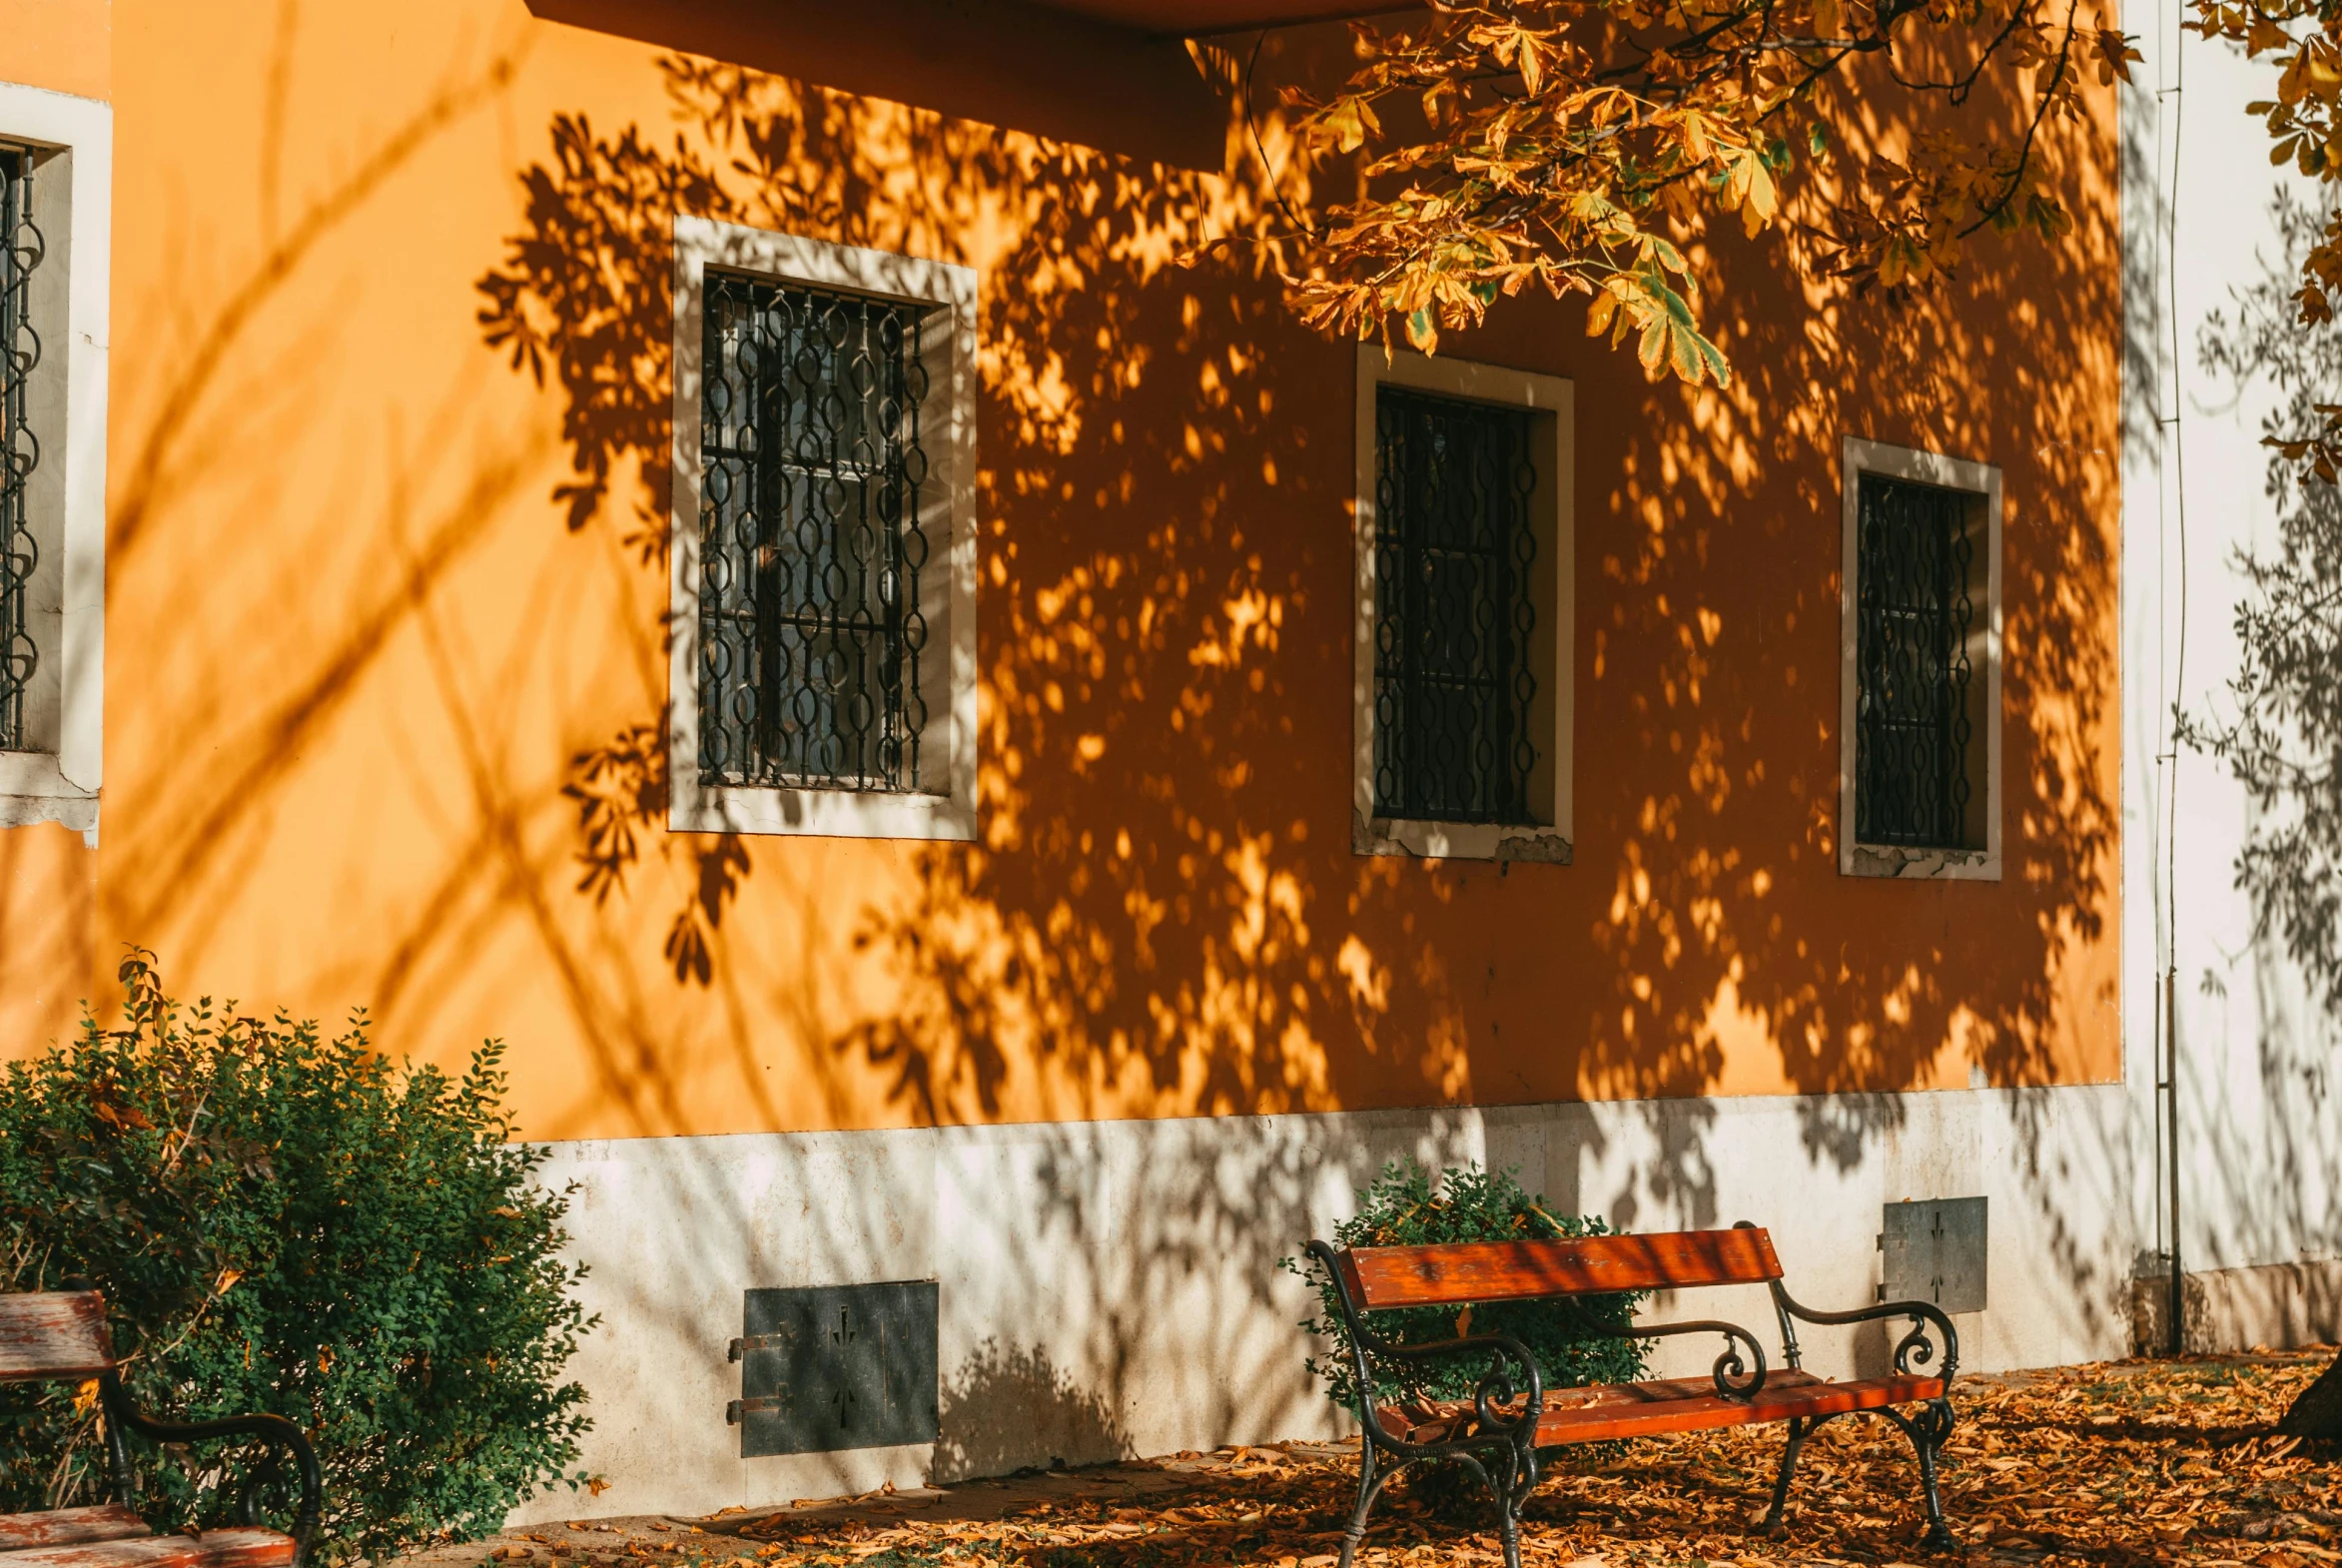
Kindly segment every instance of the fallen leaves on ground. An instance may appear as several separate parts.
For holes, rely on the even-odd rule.
[[[1964,1557],[1978,1564],[2165,1564],[2204,1568],[2318,1568],[2342,1563],[2342,1454],[2266,1434],[2285,1404],[2331,1357],[2318,1351],[2173,1361],[2105,1363],[1953,1384],[1959,1423],[1946,1451],[1943,1500]],[[1356,1491],[1355,1441],[1237,1449],[1076,1472],[1058,1495],[1006,1499],[988,1511],[944,1506],[974,1488],[927,1495],[927,1505],[880,1498],[876,1517],[810,1519],[784,1511],[662,1548],[714,1568],[1329,1568]],[[1563,1453],[1529,1504],[1521,1541],[1526,1562],[1552,1568],[1745,1568],[1777,1563],[1899,1565],[1921,1558],[1922,1507],[1913,1450],[1895,1426],[1849,1416],[1824,1425],[1803,1450],[1786,1528],[1769,1539],[1751,1528],[1769,1500],[1784,1435],[1779,1425],[1686,1435]],[[1395,1488],[1378,1505],[1359,1559],[1364,1568],[1501,1563],[1502,1552],[1485,1495],[1440,1515]]]

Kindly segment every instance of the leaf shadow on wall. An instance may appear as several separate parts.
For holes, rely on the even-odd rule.
[[[2237,653],[2225,691],[2209,694],[2204,680],[2180,694],[2180,736],[2244,786],[2242,837],[2232,872],[2250,911],[2249,936],[2232,955],[2213,923],[2192,950],[2226,961],[2180,976],[2178,1064],[2191,1205],[2208,1228],[2186,1234],[2182,1250],[2196,1268],[2332,1252],[2342,1172],[2333,1063],[2342,990],[2342,926],[2337,925],[2335,844],[2342,841],[2342,786],[2331,765],[2342,724],[2332,702],[2342,661],[2342,489],[2274,449],[2263,454],[2266,509],[2238,508],[2215,523],[2231,552],[2216,577],[2198,560],[2193,591],[2231,590]],[[2272,439],[2315,431],[2342,391],[2342,328],[2301,324],[2296,300],[2301,262],[2333,215],[2277,186],[2267,213],[2278,244],[2226,306],[2203,319],[2196,344],[2199,365]],[[2323,1337],[2342,1303],[2314,1268],[2291,1278],[2282,1310],[2296,1339]],[[2199,775],[2178,775],[2183,834],[2190,802],[2205,799]],[[2256,1084],[2241,1094],[2227,1064],[2248,1051]],[[2226,1037],[2239,1024],[2253,1035],[2241,1050]],[[2206,1302],[2190,1301],[2190,1334]]]
[[[1183,271],[1172,258],[1201,239],[1267,228],[1264,191],[671,56],[672,135],[556,118],[550,158],[524,171],[525,225],[483,283],[485,340],[561,392],[575,475],[561,495],[571,529],[616,528],[652,578],[666,569],[669,211],[981,265],[981,842],[865,850],[845,885],[834,848],[666,834],[659,689],[571,768],[582,897],[610,903],[668,889],[661,960],[681,992],[713,995],[745,1091],[777,1127],[818,1103],[839,1117],[938,1126],[1606,1098],[1580,1153],[1626,1172],[1584,1203],[1643,1226],[1740,1216],[1714,1148],[1718,1092],[1793,1090],[1808,1162],[1852,1171],[1902,1130],[1908,1089],[1980,1079],[2010,1091],[2008,1140],[2064,1272],[2093,1301],[2119,1261],[2062,1226],[2071,1183],[2112,1178],[2113,1148],[2062,1144],[2047,1086],[2105,1073],[2111,1031],[2113,344],[2119,293],[2101,138],[2058,132],[2043,145],[2086,219],[2063,249],[1981,243],[1967,272],[1936,294],[1884,302],[1812,290],[1799,245],[1716,240],[1698,252],[1712,297],[1749,303],[1722,331],[1741,374],[1729,393],[1650,384],[1575,332],[1575,312],[1520,302],[1469,353],[1578,372],[1578,844],[1573,868],[1400,862],[1350,853],[1346,771],[1350,741],[1349,351],[1296,332],[1249,252]],[[1845,432],[1999,461],[2007,475],[2002,881],[1915,886],[1837,874],[1838,439]],[[770,1024],[785,1019],[800,1100],[785,1109],[765,1090]],[[1183,1237],[1191,1258],[1263,1217],[1233,1210]],[[595,1063],[612,1098],[648,1108],[636,1062]],[[1313,1202],[1298,1169],[1279,1177],[1296,1236]],[[1296,200],[1311,177],[1272,129],[1271,157]],[[1910,128],[1863,111],[1848,136],[1888,145]],[[643,668],[664,670],[663,627],[642,624]],[[2016,123],[2022,106],[1978,99],[1969,111]]]
[[[615,914],[629,901],[668,899],[660,956],[686,1016],[714,1020],[761,1125],[951,1125],[1091,1117],[1120,1108],[1248,1113],[1340,1105],[1320,1044],[1330,1008],[1347,1038],[1378,1029],[1390,977],[1311,938],[1309,757],[1344,755],[1349,710],[1340,695],[1313,714],[1292,703],[1276,663],[1314,562],[1346,581],[1340,503],[1347,437],[1290,420],[1291,376],[1346,364],[1293,329],[1245,260],[1180,271],[1175,253],[1257,216],[1241,187],[673,57],[661,63],[680,134],[555,121],[552,158],[525,171],[526,227],[483,283],[482,336],[518,369],[560,390],[574,472],[557,497],[571,530],[612,530],[649,582],[667,572],[670,211],[983,265],[980,432],[983,840],[976,845],[868,846],[668,834],[662,683],[570,768],[579,898]],[[1457,1140],[1396,1129],[1352,1151],[1248,1122],[1206,1150],[1155,1129],[1138,1155],[1046,1127],[1020,1131],[1016,1154],[983,1146],[981,1189],[1042,1194],[1011,1234],[989,1230],[990,1209],[935,1235],[939,1274],[1050,1283],[1051,1302],[1011,1301],[1003,1319],[1034,1321],[1033,1339],[946,1347],[944,1468],[1118,1457],[1149,1430],[1125,1419],[1153,1375],[1138,1348],[1161,1329],[1149,1305],[1203,1280],[1284,1320],[1300,1314],[1273,1262],[1311,1232],[1320,1198],[1400,1153],[1464,1160]],[[1219,1432],[1256,1432],[1320,1418],[1288,1346],[1250,1344],[1235,1312],[1194,1416]],[[1436,1029],[1388,1032],[1370,1069],[1415,1085],[1385,1098],[1455,1102],[1465,1090],[1449,1039]],[[660,1132],[663,1065],[597,1049],[592,1067],[607,1098]],[[827,1267],[861,1270],[880,1219],[854,1204],[808,1217]],[[1345,846],[1330,868],[1354,898],[1383,897],[1401,868],[1348,862]],[[797,1038],[779,1051],[807,1090],[787,1104],[766,1091],[774,1019]],[[822,992],[821,969],[861,967],[866,1001]],[[645,670],[665,671],[664,626],[632,626]],[[1300,658],[1346,660],[1346,644],[1322,639]],[[741,1215],[740,1256],[765,1244]]]

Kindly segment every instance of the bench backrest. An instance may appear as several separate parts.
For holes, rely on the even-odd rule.
[[[1767,1231],[1752,1226],[1729,1229],[1526,1241],[1352,1248],[1337,1254],[1353,1299],[1365,1310],[1777,1280],[1783,1273]]]
[[[90,1377],[115,1366],[102,1297],[94,1291],[0,1294],[0,1383]]]

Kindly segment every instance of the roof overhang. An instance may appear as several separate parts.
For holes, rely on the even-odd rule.
[[[525,0],[536,17],[841,89],[1187,168],[1218,169],[1225,155],[1228,106],[1199,72],[1183,39],[1204,34],[1315,22],[1413,8],[1379,0]]]
[[[1410,4],[1378,0],[1040,0],[1044,5],[1158,37],[1195,36],[1338,20],[1416,8]]]

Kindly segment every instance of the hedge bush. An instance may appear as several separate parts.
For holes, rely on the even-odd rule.
[[[1336,1247],[1567,1238],[1612,1233],[1601,1217],[1551,1214],[1540,1195],[1533,1197],[1519,1185],[1514,1171],[1485,1172],[1476,1167],[1431,1172],[1415,1162],[1393,1162],[1360,1193],[1357,1212],[1333,1228]],[[1625,1327],[1644,1292],[1578,1297],[1575,1308],[1550,1300],[1477,1304],[1469,1308],[1468,1331],[1510,1333],[1535,1355],[1548,1388],[1637,1380],[1645,1373],[1647,1342],[1601,1334],[1600,1327]],[[1299,1326],[1331,1342],[1329,1352],[1303,1362],[1337,1404],[1354,1410],[1357,1396],[1349,1337],[1330,1278],[1314,1258],[1282,1259],[1282,1266],[1308,1279],[1318,1291],[1322,1313]],[[1414,1360],[1370,1355],[1370,1365],[1385,1397],[1468,1398],[1488,1365],[1486,1355],[1458,1354]],[[1396,1308],[1372,1314],[1371,1327],[1382,1338],[1409,1346],[1457,1336],[1460,1325],[1457,1307]]]
[[[125,1004],[119,1029],[86,1020],[75,1043],[11,1065],[0,1079],[0,1289],[37,1291],[82,1274],[102,1287],[130,1395],[150,1413],[180,1421],[272,1410],[309,1431],[326,1475],[327,1510],[320,1550],[329,1561],[488,1533],[517,1501],[558,1483],[574,1484],[585,1393],[560,1375],[589,1323],[571,1292],[583,1269],[563,1261],[565,1197],[534,1180],[544,1155],[514,1141],[496,1043],[481,1046],[458,1081],[424,1065],[395,1069],[370,1047],[364,1014],[331,1040],[312,1023],[179,1006],[165,995],[151,955],[135,951],[120,969]],[[108,1487],[96,1414],[70,1384],[0,1386],[0,1509],[38,1509],[98,1500]],[[133,1439],[144,1514],[158,1526],[221,1520],[231,1500],[198,1487],[222,1450],[162,1451]]]

